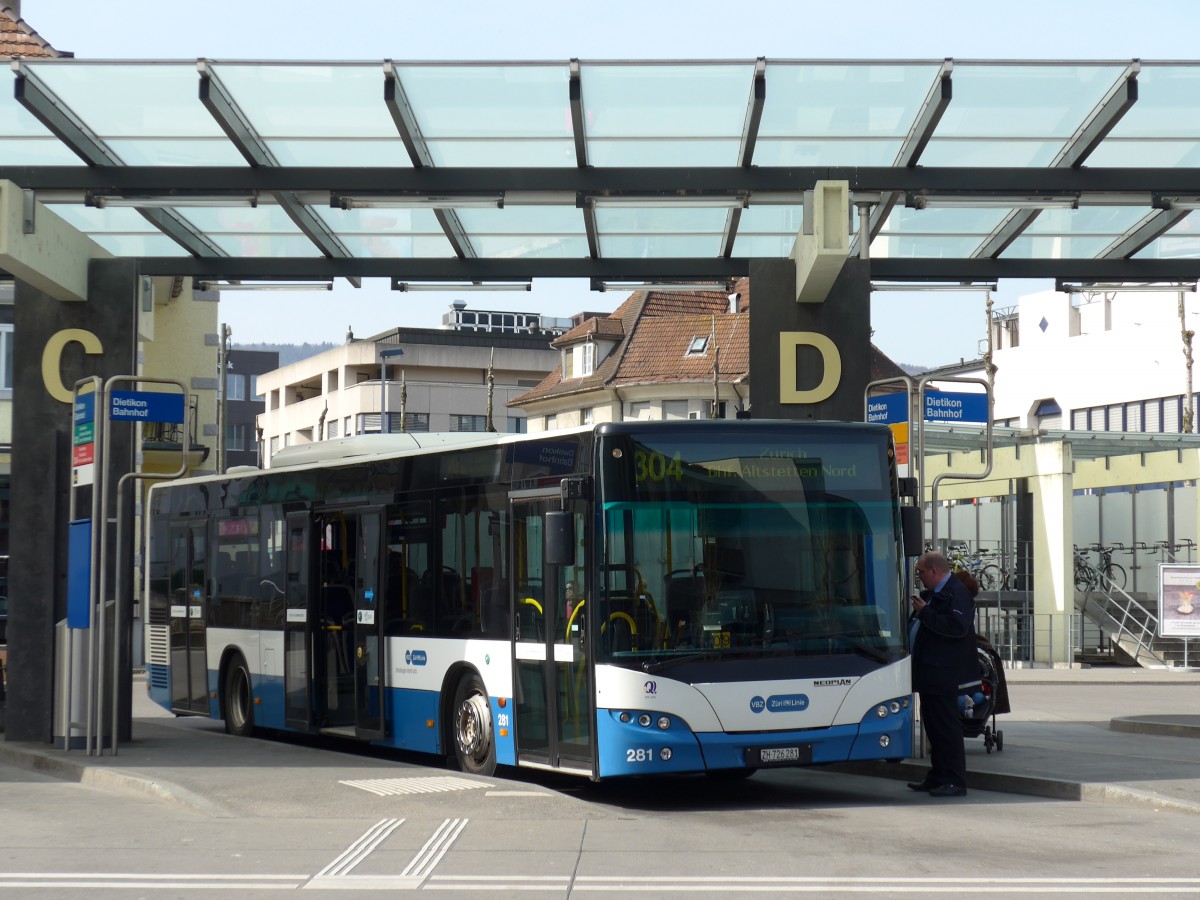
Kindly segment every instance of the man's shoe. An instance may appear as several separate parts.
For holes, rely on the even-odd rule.
[[[920,782],[907,783],[907,787],[911,790],[921,792],[929,792],[938,786],[936,782],[932,782],[928,780],[924,780]]]
[[[948,797],[965,796],[968,790],[962,786],[951,784],[943,784],[932,788],[928,791],[931,797]]]

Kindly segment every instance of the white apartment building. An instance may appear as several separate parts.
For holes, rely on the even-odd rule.
[[[995,317],[992,327],[995,366],[994,415],[995,424],[1068,430],[1149,433],[1181,433],[1190,394],[1193,413],[1191,432],[1197,432],[1190,360],[1192,338],[1185,335],[1200,329],[1200,299],[1194,291],[1115,291],[1079,293],[1048,291],[1022,296],[1016,308]]]
[[[369,433],[485,431],[493,429],[498,432],[524,432],[526,427],[523,411],[508,409],[508,402],[540,383],[559,361],[559,353],[550,346],[555,333],[399,328],[364,339],[349,337],[344,345],[258,376],[258,390],[265,398],[265,410],[258,418],[265,467],[276,451],[287,446]]]

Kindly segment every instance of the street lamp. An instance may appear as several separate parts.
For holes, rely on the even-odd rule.
[[[381,380],[381,389],[380,434],[390,433],[390,422],[388,418],[388,388],[387,359],[398,357],[404,354],[403,348],[396,347],[380,350]]]

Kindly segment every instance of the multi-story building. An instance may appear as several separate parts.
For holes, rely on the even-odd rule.
[[[1194,290],[1174,291],[1099,290],[1070,293],[1047,291],[1021,297],[1017,307],[996,317],[992,329],[995,365],[995,418],[998,424],[1082,431],[1161,433],[1196,432],[1196,403],[1192,379],[1193,334],[1200,325],[1200,303]]]
[[[519,432],[527,430],[523,413],[507,409],[511,400],[540,382],[560,358],[549,342],[554,332],[511,333],[503,331],[399,328],[359,340],[348,334],[346,344],[259,376],[257,389],[267,402],[259,421],[264,447],[264,465],[269,466],[271,456],[285,446],[369,433],[412,431],[478,431]]]
[[[279,367],[279,352],[232,348],[228,354],[225,403],[225,463],[227,468],[238,466],[256,466],[260,464],[260,444],[257,432],[258,417],[265,410],[265,400],[258,386],[258,377]]]

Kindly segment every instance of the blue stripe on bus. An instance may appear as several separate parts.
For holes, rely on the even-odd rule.
[[[909,709],[879,719],[873,707],[859,724],[813,729],[750,734],[694,733],[678,718],[671,716],[671,727],[664,731],[657,727],[658,714],[653,714],[650,727],[620,722],[617,711],[598,710],[600,777],[637,774],[653,774],[710,769],[734,769],[745,767],[745,752],[749,748],[812,745],[812,764],[834,763],[849,760],[900,760],[912,755],[912,715]],[[880,738],[887,735],[887,747],[880,747]],[[663,759],[663,748],[670,750],[668,759]]]

